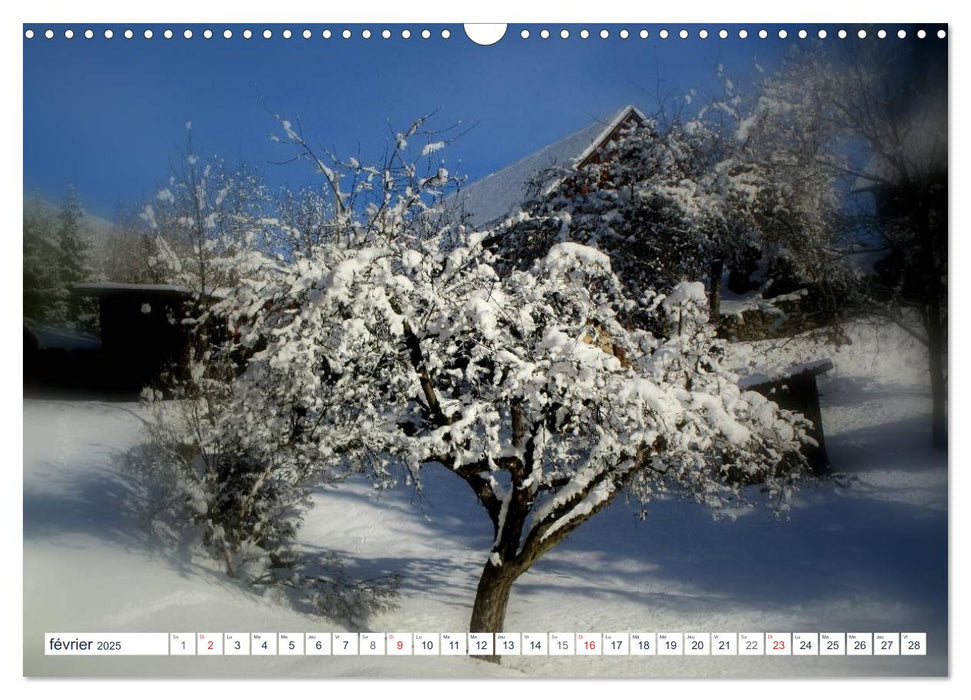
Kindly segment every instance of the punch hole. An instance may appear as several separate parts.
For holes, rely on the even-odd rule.
[[[401,35],[403,39],[407,39],[410,38],[411,34],[410,30],[406,29],[402,30]]]
[[[441,37],[442,39],[446,39],[450,38],[451,34],[449,30],[447,29],[443,29],[441,33]]]
[[[687,39],[689,35],[687,29],[683,29],[679,31],[679,37],[683,40]]]
[[[799,30],[798,34],[799,38],[803,39],[807,38],[808,34],[806,30],[802,29],[803,30]]]
[[[837,32],[837,36],[841,39],[845,39],[848,35],[846,30],[842,29],[841,29]]]
[[[74,35],[74,34],[73,30],[69,29],[64,31],[64,37],[67,39],[72,39]]]
[[[423,29],[421,33],[421,37],[426,40],[430,38],[431,34],[430,30],[426,29]]]
[[[271,39],[272,37],[272,31],[268,29],[265,29],[262,34],[263,38],[266,39]]]
[[[233,35],[232,31],[228,29],[223,31],[223,37],[226,39],[231,39]]]
[[[464,25],[464,30],[468,38],[478,45],[484,46],[493,45],[503,38],[507,29],[507,24],[468,23]],[[528,32],[524,31],[523,39],[528,37]]]
[[[191,30],[187,29],[183,31],[183,35],[185,39],[190,39],[193,37],[193,33]]]
[[[818,32],[818,36],[820,39],[824,39],[828,36],[826,30],[820,29]]]
[[[147,29],[144,32],[144,37],[145,39],[149,39],[153,38],[154,35],[152,31],[153,30]]]
[[[627,39],[629,36],[629,31],[626,29],[622,29],[619,34],[620,38],[623,39]],[[666,38],[666,30],[662,30],[662,38]]]
[[[87,39],[92,39],[94,36],[94,31],[90,29],[86,29],[84,33],[84,37]]]
[[[171,29],[165,29],[163,33],[163,37],[167,40],[171,39],[174,35]]]
[[[940,29],[939,31],[938,29],[937,35],[939,39],[943,39],[947,37],[947,33],[944,29]]]
[[[877,31],[877,35],[879,39],[883,39],[886,38],[887,34],[886,30],[881,29]]]
[[[529,31],[525,29],[523,29],[520,33],[521,38],[524,39],[528,39],[530,35]]]
[[[918,38],[923,39],[926,37],[926,31],[922,29],[919,29],[917,33]]]
[[[788,37],[788,33],[785,29],[781,29],[778,33],[778,37],[781,39],[785,39]]]
[[[709,34],[709,32],[705,29],[701,29],[699,32],[699,38],[703,39],[703,40],[708,38]]]
[[[372,35],[371,31],[367,29],[366,29],[362,31],[362,38],[366,39],[370,39]]]
[[[550,35],[550,31],[546,29],[542,29],[544,30],[541,30],[540,35],[542,39],[548,39]]]
[[[124,35],[125,38],[129,40],[133,38],[134,34],[132,30],[128,29],[129,30],[125,30]]]
[[[249,29],[245,29],[243,32],[243,38],[248,40],[252,38],[253,34],[253,32]]]
[[[603,39],[607,39],[609,36],[609,31],[605,29],[602,29],[600,33],[600,37]]]
[[[725,40],[728,36],[728,31],[724,29],[723,29],[718,32],[719,39],[720,38]]]
[[[768,37],[768,33],[767,30],[763,29],[759,30],[758,34],[759,38],[764,40]]]
[[[590,34],[588,30],[584,29],[580,31],[580,35],[581,39],[585,39],[589,38]]]
[[[212,30],[211,29],[207,29],[203,31],[203,37],[208,40],[213,38],[214,35]]]
[[[563,39],[568,39],[570,35],[569,31],[565,29],[562,29],[560,33],[560,37]]]
[[[647,29],[644,29],[640,30],[639,35],[641,39],[646,39],[649,37],[649,33]]]
[[[744,39],[748,38],[748,33],[746,29],[741,29],[738,33],[739,38]]]
[[[386,40],[391,38],[391,31],[387,29],[384,29],[381,34],[382,38]]]
[[[293,35],[292,31],[289,29],[285,29],[282,33],[283,38],[289,40]]]

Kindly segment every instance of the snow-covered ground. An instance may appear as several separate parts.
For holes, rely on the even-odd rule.
[[[838,350],[802,341],[776,349],[774,363],[780,367],[830,356],[836,368],[820,380],[826,437],[833,466],[846,477],[807,485],[796,495],[789,520],[775,520],[762,509],[717,523],[703,506],[671,500],[651,504],[646,522],[636,519],[637,506],[619,500],[539,561],[514,587],[505,623],[509,631],[729,631],[927,632],[928,656],[806,657],[506,657],[501,667],[461,657],[44,657],[42,643],[44,632],[119,631],[169,632],[342,631],[344,626],[300,612],[285,597],[248,591],[191,552],[165,551],[152,544],[138,515],[127,511],[128,486],[118,467],[122,453],[140,440],[140,409],[134,404],[24,401],[24,674],[31,676],[515,677],[552,676],[649,677],[665,676],[750,677],[922,676],[947,674],[948,594],[947,459],[929,449],[930,404],[920,350],[898,332],[861,326],[853,329],[854,344]],[[367,630],[413,632],[465,631],[478,575],[491,540],[490,523],[464,482],[443,470],[431,469],[420,498],[408,487],[378,495],[362,481],[318,493],[299,540],[306,551],[335,550],[344,556],[350,574],[361,577],[394,572],[404,577],[399,607],[369,619]],[[744,346],[739,348],[739,369],[747,364]],[[760,361],[748,370],[772,370]]]

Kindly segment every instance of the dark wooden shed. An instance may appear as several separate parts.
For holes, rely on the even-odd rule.
[[[97,298],[99,305],[99,314],[102,362],[110,371],[101,378],[106,389],[125,391],[130,390],[140,391],[146,385],[157,382],[161,373],[168,371],[182,372],[188,367],[190,333],[184,322],[192,296],[187,288],[169,285],[100,283],[77,284],[73,291],[77,296]]]
[[[809,435],[817,442],[817,446],[807,445],[803,446],[803,452],[814,474],[818,476],[827,475],[830,471],[830,464],[826,449],[817,382],[817,377],[833,369],[833,363],[829,358],[793,366],[772,375],[758,374],[743,378],[739,383],[742,388],[758,392],[778,404],[781,408],[798,412],[807,418],[813,424]]]

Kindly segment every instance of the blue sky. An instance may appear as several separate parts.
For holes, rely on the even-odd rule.
[[[384,25],[358,25],[349,41],[338,36],[320,38],[325,25],[306,25],[314,34],[308,41],[299,36],[305,25],[293,25],[294,39],[282,39],[283,25],[255,25],[253,39],[242,39],[243,25],[213,25],[217,37],[203,40],[201,25],[168,25],[176,35],[166,41],[157,25],[152,40],[141,37],[146,26],[131,25],[136,37],[125,40],[118,25],[113,39],[103,39],[104,25],[59,25],[52,41],[39,36],[24,42],[24,192],[56,200],[74,183],[88,211],[111,219],[121,205],[134,206],[152,195],[184,143],[186,121],[192,121],[194,144],[205,153],[260,166],[271,184],[312,183],[314,176],[304,165],[274,166],[288,154],[268,137],[277,130],[271,112],[299,121],[310,140],[346,155],[379,156],[392,128],[403,130],[413,118],[437,109],[435,126],[475,126],[442,154],[448,164],[475,180],[632,102],[648,111],[654,106],[654,92],[679,96],[694,88],[700,99],[719,89],[715,69],[720,62],[733,77],[753,79],[755,61],[770,70],[795,39],[758,38],[739,39],[734,26],[728,39],[658,37],[659,26],[631,25],[631,37],[621,40],[618,25],[587,25],[592,37],[579,39],[579,26],[569,26],[571,38],[558,38],[563,25],[549,25],[551,39],[540,39],[537,25],[510,25],[505,38],[489,48],[472,44],[459,25],[450,25],[451,39],[439,38],[443,25],[411,26],[412,38],[399,38],[404,25],[387,25],[394,33],[390,40],[379,37]],[[433,29],[429,40],[418,36],[424,26]],[[89,41],[80,35],[89,26],[96,32]],[[370,40],[359,37],[365,26],[374,32]],[[228,41],[220,36],[227,26],[235,36]],[[181,37],[186,26],[194,31],[192,40]],[[260,36],[266,26],[274,32],[271,40]],[[75,29],[75,39],[62,38],[67,28]],[[597,36],[604,27],[612,34],[606,41]],[[524,41],[519,34],[524,27],[532,36]],[[642,27],[650,33],[646,40],[637,36]],[[36,26],[38,35],[51,25]]]

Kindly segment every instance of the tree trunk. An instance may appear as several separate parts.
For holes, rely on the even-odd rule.
[[[947,426],[947,382],[945,374],[945,343],[939,303],[932,303],[928,312],[927,321],[929,364],[932,399],[932,445],[935,450],[946,450],[948,445]]]
[[[521,572],[510,566],[495,566],[491,561],[487,561],[479,581],[474,602],[469,632],[492,633],[502,632],[511,587]],[[498,664],[501,658],[494,648],[492,655],[472,655],[476,658]]]
[[[720,306],[722,291],[722,277],[724,266],[723,260],[716,259],[711,262],[710,277],[709,301],[710,319],[717,329],[719,325]]]

